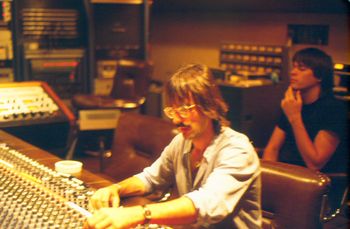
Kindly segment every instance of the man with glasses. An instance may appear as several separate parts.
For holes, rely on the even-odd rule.
[[[175,72],[165,86],[165,101],[168,106],[164,110],[165,114],[178,127],[179,133],[163,151],[160,157],[149,167],[145,168],[143,172],[111,186],[98,190],[89,202],[96,211],[87,221],[87,228],[128,228],[143,224],[176,225],[186,224],[186,228],[260,228],[262,219],[260,201],[260,166],[258,157],[248,138],[244,135],[235,131],[228,127],[229,123],[225,117],[228,108],[221,96],[208,67],[200,64],[192,64],[181,68]],[[175,183],[179,194],[179,198],[168,201],[141,206],[125,207],[119,207],[120,197],[143,195],[157,189],[171,185]]]

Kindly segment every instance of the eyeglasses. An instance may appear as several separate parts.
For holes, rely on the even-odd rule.
[[[171,119],[175,118],[175,115],[177,115],[182,118],[188,118],[190,114],[190,113],[195,106],[198,106],[195,104],[191,104],[193,105],[184,105],[180,107],[176,108],[170,107],[163,108],[165,109],[163,110],[166,116]]]

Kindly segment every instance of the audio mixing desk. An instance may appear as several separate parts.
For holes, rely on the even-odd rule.
[[[21,140],[3,131],[0,131],[0,228],[68,228],[77,229],[82,228],[86,219],[90,214],[88,207],[88,203],[89,197],[93,194],[95,189],[110,185],[110,181],[84,170],[79,175],[75,176],[67,175],[54,171],[53,166],[60,158]]]

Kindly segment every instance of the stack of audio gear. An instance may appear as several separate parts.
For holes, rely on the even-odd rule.
[[[0,143],[0,228],[71,228],[73,229],[82,228],[87,216],[89,216],[88,207],[88,200],[95,191],[91,188],[87,187],[82,181],[72,176],[58,173],[30,158],[15,149],[4,143]]]
[[[29,0],[18,0],[14,1],[10,1],[13,9],[11,25],[13,36],[14,58],[15,59],[13,67],[15,81],[43,81],[47,83],[59,94],[62,99],[69,99],[76,93],[89,93],[92,88],[92,83],[94,68],[93,46],[91,36],[93,30],[91,12],[91,4],[89,0],[47,0],[43,1]]]

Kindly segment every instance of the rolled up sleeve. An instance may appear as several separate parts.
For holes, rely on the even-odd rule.
[[[141,173],[134,175],[137,177],[142,181],[145,185],[146,190],[148,193],[153,191],[156,188],[160,188],[165,187],[171,185],[174,181],[173,176],[174,178],[174,171],[172,159],[173,144],[170,144],[166,147],[165,147],[159,158],[154,162],[153,162],[151,166],[144,168],[144,169]]]

